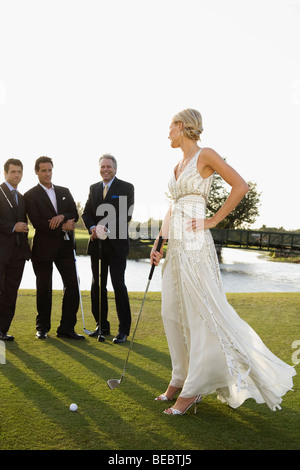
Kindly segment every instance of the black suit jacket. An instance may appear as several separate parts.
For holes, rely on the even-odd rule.
[[[28,215],[31,222],[35,229],[35,233],[32,246],[32,257],[36,259],[43,260],[54,261],[58,253],[59,248],[64,235],[62,228],[62,224],[67,220],[74,219],[76,223],[79,218],[75,202],[68,188],[54,185],[57,202],[58,214],[63,214],[65,218],[58,228],[52,230],[49,226],[49,220],[53,217],[57,215],[51,201],[42,186],[39,184],[24,194]],[[74,246],[74,236],[73,232],[68,232],[69,236],[72,241],[72,246]]]
[[[118,256],[127,256],[129,251],[129,245],[128,224],[132,217],[134,201],[134,186],[130,183],[121,180],[115,177],[104,200],[103,199],[103,182],[99,182],[91,185],[88,198],[82,216],[85,226],[89,230],[101,221],[107,226],[110,231],[106,240],[102,241],[102,248],[105,250],[108,245],[113,249],[114,253]],[[89,241],[88,250],[88,254],[98,256],[98,243],[95,241]]]
[[[0,260],[3,262],[8,262],[17,244],[17,238],[26,260],[30,259],[31,254],[28,242],[28,237],[27,233],[17,233],[12,231],[17,222],[23,222],[27,223],[26,210],[24,198],[18,191],[18,206],[5,182],[3,183],[0,190]],[[2,190],[4,191],[5,195],[3,194]],[[10,205],[8,201],[12,204]]]

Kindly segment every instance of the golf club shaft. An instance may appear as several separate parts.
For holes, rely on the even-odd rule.
[[[99,297],[99,328],[102,329],[100,328],[101,324],[101,316],[102,312],[101,303],[102,286],[101,271],[102,268],[101,263],[101,258],[99,258],[98,265],[99,275],[98,279]]]
[[[83,325],[84,331],[85,333],[89,334],[92,332],[88,330],[86,330],[85,325],[84,315],[82,299],[80,287],[79,276],[78,274],[77,261],[75,248],[73,251],[75,264],[76,274],[78,287],[80,303],[81,308]]]
[[[102,326],[101,328],[102,320],[102,304],[101,306],[102,300],[102,271],[101,273],[102,267],[102,246],[101,241],[99,238],[98,240],[99,257],[98,266],[99,273],[98,280],[99,300],[99,320],[98,324],[99,330],[98,341],[103,342],[105,341],[105,337],[102,334]]]
[[[149,275],[147,284],[143,299],[139,313],[137,319],[131,341],[127,356],[125,362],[121,379],[122,380],[125,373],[126,368],[134,340],[135,335],[141,315],[149,287],[153,274],[155,268],[155,264],[153,263],[151,267],[150,273]],[[159,237],[158,245],[157,246],[156,251],[160,251],[162,244],[163,238]]]

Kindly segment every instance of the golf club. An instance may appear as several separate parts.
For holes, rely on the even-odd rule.
[[[101,271],[102,249],[102,240],[106,238],[101,238],[102,235],[103,237],[103,233],[101,233],[100,228],[104,228],[105,232],[110,233],[110,232],[107,227],[103,226],[99,221],[96,228],[96,232],[98,239],[99,261],[98,269],[99,269],[98,283],[99,295],[99,327],[98,342],[103,342],[105,341],[105,337],[102,333],[101,328],[102,317],[101,294],[101,276]],[[109,223],[109,220],[106,222]]]
[[[76,270],[76,274],[78,286],[80,303],[82,315],[83,325],[84,333],[87,333],[85,334],[89,335],[93,332],[85,328],[85,324],[83,308],[81,293],[80,286],[80,282],[78,274],[77,264],[76,253],[75,249],[73,250],[74,256],[75,266]]]
[[[101,253],[101,241],[100,239],[98,240],[99,246],[99,278],[98,276],[99,284],[99,329],[98,342],[103,342],[105,341],[105,337],[102,335],[101,328],[101,315],[102,311],[101,304]]]
[[[155,264],[153,263],[151,267],[150,273],[148,278],[148,282],[146,288],[141,306],[137,319],[134,331],[132,337],[126,360],[124,366],[122,374],[120,379],[111,379],[107,381],[108,387],[113,390],[114,389],[118,387],[123,379],[128,361],[129,357],[132,347],[135,335],[137,328],[141,315],[146,297],[153,274],[155,268]],[[160,251],[163,239],[162,237],[159,237],[158,245],[157,246],[156,251]]]

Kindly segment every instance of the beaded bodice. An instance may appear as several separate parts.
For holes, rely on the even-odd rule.
[[[212,182],[214,176],[212,175],[205,179],[202,178],[198,171],[197,167],[197,163],[199,155],[202,149],[200,149],[189,162],[180,175],[176,181],[175,174],[175,170],[174,170],[168,186],[171,196],[173,202],[178,202],[182,198],[188,196],[195,196],[195,201],[200,202],[199,197],[200,196],[206,201],[208,197]]]
[[[169,242],[171,247],[180,249],[189,246],[190,250],[192,245],[194,250],[198,248],[194,244],[199,245],[203,236],[203,231],[192,232],[187,232],[186,225],[191,218],[195,218],[203,220],[203,225],[206,214],[206,204],[213,178],[213,174],[204,180],[199,173],[197,166],[198,157],[201,151],[201,148],[194,156],[184,169],[180,176],[176,180],[174,171],[169,184],[169,189],[172,200],[172,210],[169,231]]]

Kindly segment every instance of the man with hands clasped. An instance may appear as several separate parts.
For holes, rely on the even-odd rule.
[[[45,339],[51,327],[52,281],[53,264],[54,262],[62,278],[64,289],[61,320],[57,332],[57,337],[65,337],[73,339],[84,339],[83,335],[76,334],[74,330],[79,303],[79,292],[74,253],[75,241],[74,232],[76,223],[79,218],[75,202],[68,188],[52,185],[52,175],[53,163],[50,157],[41,157],[36,160],[35,171],[39,181],[37,185],[24,194],[28,215],[35,229],[35,233],[32,248],[32,264],[36,276],[37,298],[36,336],[40,339]]]
[[[91,290],[91,296],[92,312],[96,322],[96,329],[91,336],[97,336],[100,342],[102,335],[110,335],[110,323],[108,319],[107,279],[109,270],[114,291],[116,308],[119,322],[118,333],[113,339],[114,344],[124,343],[129,335],[131,323],[131,312],[127,288],[125,284],[125,274],[127,257],[129,252],[129,243],[128,224],[131,220],[134,202],[134,186],[130,183],[116,178],[117,164],[115,157],[109,154],[103,154],[99,160],[101,181],[90,186],[89,194],[82,217],[84,223],[90,234],[90,239],[88,247],[88,253],[91,257],[91,266],[93,276]],[[99,270],[101,274],[101,287],[99,299]]]
[[[0,340],[7,341],[11,341],[15,338],[7,333],[9,329],[14,316],[18,290],[22,278],[25,262],[25,260],[29,260],[31,255],[28,240],[28,230],[24,197],[19,193],[17,189],[23,175],[23,163],[18,159],[10,158],[4,165],[4,170],[5,180],[0,187]]]

